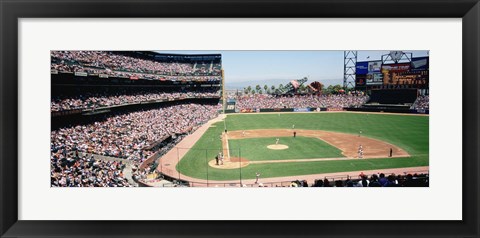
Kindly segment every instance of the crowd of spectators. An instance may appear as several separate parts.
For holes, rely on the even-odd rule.
[[[418,173],[399,175],[392,174],[388,175],[379,172],[368,176],[362,173],[356,178],[348,177],[345,179],[335,179],[331,178],[330,180],[327,178],[315,180],[310,186],[306,180],[297,180],[289,182],[271,182],[255,184],[254,187],[287,187],[429,187],[429,173]],[[244,184],[243,187],[249,187],[248,185]]]
[[[98,160],[93,157],[79,156],[78,152],[128,159],[132,164],[133,175],[138,179],[144,179],[151,170],[150,166],[140,171],[139,167],[142,162],[156,152],[160,156],[164,154],[189,133],[202,124],[217,115],[221,105],[183,104],[155,109],[111,116],[91,124],[62,128],[51,132],[51,187],[126,187],[131,186],[128,182],[129,178],[125,178],[123,172],[126,164],[120,161],[108,161]],[[167,142],[161,140],[171,135],[173,139]],[[154,144],[157,149],[153,150],[150,149]]]
[[[118,54],[114,52],[98,51],[51,51],[51,69],[63,72],[84,72],[90,74],[105,74],[114,77],[134,77],[147,79],[166,80],[179,80],[208,81],[219,80],[221,75],[221,64],[212,62],[187,63],[175,62],[162,62],[144,59]]]
[[[58,95],[51,98],[51,112],[65,111],[79,109],[85,110],[86,109],[98,109],[96,108],[115,106],[129,104],[134,104],[151,101],[172,99],[195,98],[203,98],[220,97],[220,91],[205,91],[175,92],[163,92],[155,90],[141,90],[132,92],[122,91],[121,90],[113,93],[103,92],[96,92],[72,95]]]
[[[185,81],[208,82],[216,82],[221,81],[221,76],[189,75],[165,75],[142,73],[119,71],[113,71],[109,69],[86,67],[81,65],[73,64],[60,64],[52,62],[51,67],[52,70],[56,70],[60,72],[66,72],[70,73],[81,72],[87,73],[88,75],[92,75],[97,76],[101,74],[106,75],[110,77],[114,77],[136,79],[158,80],[165,81]]]
[[[108,161],[96,160],[93,156],[89,157],[85,156],[79,156],[77,152],[68,153],[63,149],[52,151],[51,160],[51,186],[54,187],[130,187],[128,180],[124,177],[123,172],[125,165],[122,161]]]
[[[221,81],[221,76],[206,76],[198,75],[200,76],[188,75],[162,75],[156,74],[140,73],[120,71],[113,71],[109,69],[87,67],[85,66],[74,64],[60,64],[51,62],[51,69],[61,72],[73,73],[78,72],[83,72],[89,75],[97,76],[101,74],[111,77],[125,78],[136,79],[159,80],[164,81],[184,81],[207,82],[217,82]]]
[[[429,110],[429,95],[420,95],[422,96],[418,96],[416,100],[412,106],[413,109],[422,110]]]
[[[361,173],[358,178],[354,179],[353,178],[349,178],[345,180],[335,180],[331,182],[327,178],[323,179],[316,180],[312,187],[429,187],[429,174],[427,173],[399,175],[392,174],[386,175],[383,173],[372,174],[370,177]]]
[[[179,134],[188,133],[196,127],[217,116],[220,105],[204,105],[190,103],[192,104],[181,104],[155,109],[115,115],[106,118],[102,121],[98,121],[91,124],[60,128],[51,132],[51,149],[52,153],[59,150],[73,151],[77,150],[88,153],[142,161],[153,153],[144,149],[154,145],[167,136],[175,134]]]
[[[368,101],[368,96],[360,95],[341,94],[335,95],[306,95],[284,96],[278,96],[263,94],[251,95],[241,96],[237,98],[236,105],[238,109],[250,109],[257,108],[255,109],[272,108],[338,108],[353,107],[360,107]]]

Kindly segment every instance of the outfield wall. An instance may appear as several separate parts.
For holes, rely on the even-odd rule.
[[[231,110],[225,110],[225,113],[250,113],[273,112],[311,112],[332,111],[346,111],[369,112],[375,112],[396,113],[419,114],[429,114],[429,110],[421,110],[411,109],[403,107],[382,105],[377,105],[379,106],[375,106],[356,108],[275,108],[253,109],[243,109],[239,111]]]
[[[351,111],[370,112],[376,112],[395,113],[400,113],[419,114],[429,114],[429,110],[422,110],[408,109],[391,107],[383,106],[376,106],[378,107],[374,107],[352,108],[345,108],[346,111]]]

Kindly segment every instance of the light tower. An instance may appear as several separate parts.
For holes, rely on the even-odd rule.
[[[412,53],[400,51],[391,51],[387,54],[382,55],[382,64],[390,64],[407,63],[411,63],[413,55]]]
[[[344,51],[344,71],[343,84],[343,88],[345,89],[349,87],[355,87],[356,71],[357,55],[358,51]]]

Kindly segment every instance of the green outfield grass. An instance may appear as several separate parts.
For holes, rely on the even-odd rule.
[[[328,144],[320,139],[316,138],[302,137],[300,136],[295,138],[291,137],[279,137],[279,144],[287,145],[290,148],[283,150],[273,150],[266,147],[269,145],[275,144],[276,137],[266,138],[257,138],[241,139],[229,140],[229,149],[233,151],[244,148],[241,152],[241,157],[252,161],[267,160],[284,160],[299,159],[322,158],[331,158],[346,157],[341,154],[341,150]]]
[[[241,169],[242,179],[253,179],[257,171],[261,173],[263,177],[280,177],[285,176],[352,171],[423,166],[429,165],[429,116],[417,116],[382,114],[336,113],[286,113],[284,114],[232,114],[227,116],[226,123],[228,131],[238,130],[261,129],[291,129],[293,124],[298,129],[324,130],[355,134],[362,130],[363,136],[379,139],[396,145],[406,150],[412,156],[408,158],[391,158],[379,159],[320,161],[289,163],[261,164],[252,164]],[[223,130],[223,121],[213,127],[209,128],[202,138],[193,146],[193,150],[186,154],[177,166],[179,172],[192,177],[206,179],[207,175],[206,161],[214,158],[221,146],[221,141],[219,136]],[[208,170],[208,176],[210,180],[235,180],[240,178],[240,169],[227,170],[210,168]],[[237,156],[236,152],[232,150],[231,156]],[[242,158],[246,152],[241,151]]]

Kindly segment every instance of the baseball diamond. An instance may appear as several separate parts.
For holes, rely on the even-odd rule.
[[[225,134],[222,121],[217,122],[211,121],[213,127],[208,127],[198,141],[194,138],[187,144],[182,145],[192,149],[180,148],[180,162],[176,167],[184,179],[188,177],[206,180],[207,172],[210,181],[219,180],[233,180],[238,179],[241,166],[243,179],[255,179],[255,171],[261,171],[263,178],[271,177],[283,181],[285,177],[300,175],[320,174],[346,172],[376,169],[418,167],[428,166],[428,116],[416,116],[396,114],[376,114],[341,112],[329,113],[322,112],[318,113],[282,113],[280,117],[276,114],[253,114],[227,115],[225,120],[227,127],[231,129]],[[213,162],[214,154],[219,150],[214,148],[223,148],[224,153],[229,152],[225,165],[217,165]],[[265,147],[275,143],[276,137],[289,146],[287,150],[270,151]],[[358,158],[356,152],[359,144],[363,145],[364,155],[362,159]],[[293,139],[293,130],[289,125],[295,121],[297,137]],[[358,137],[358,127],[363,129],[362,135]],[[390,147],[393,151],[393,156],[389,157]],[[205,164],[205,157],[209,161],[208,168]],[[297,138],[302,145],[296,143]],[[168,154],[163,159],[168,160]]]

